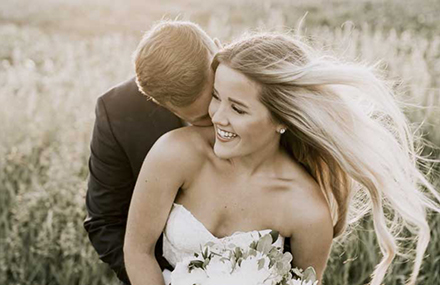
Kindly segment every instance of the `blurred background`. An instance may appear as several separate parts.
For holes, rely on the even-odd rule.
[[[199,24],[213,37],[218,37],[224,44],[248,29],[288,30],[297,28],[303,18],[301,33],[315,45],[351,60],[381,61],[387,78],[395,81],[400,92],[399,98],[411,104],[405,111],[416,129],[423,122],[419,132],[430,145],[424,149],[424,155],[439,159],[440,132],[440,1],[436,0],[307,0],[246,1],[232,0],[164,0],[160,1],[142,0],[15,0],[0,2],[0,284],[119,284],[112,272],[100,261],[91,246],[82,225],[86,213],[84,202],[88,169],[89,143],[94,120],[94,108],[97,97],[113,86],[134,75],[130,56],[142,35],[154,22],[163,18],[191,20]],[[346,285],[366,284],[374,267],[380,259],[370,220],[366,218],[345,243],[335,242],[325,277],[325,285]],[[432,215],[429,219],[432,229],[432,238],[419,279],[419,284],[440,284],[440,217]],[[384,284],[403,284],[411,271],[412,263],[402,259],[397,259]],[[405,253],[411,253],[411,248],[406,248]]]

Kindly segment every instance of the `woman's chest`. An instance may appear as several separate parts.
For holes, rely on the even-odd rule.
[[[175,202],[183,205],[190,210],[193,215],[214,235],[218,237],[227,236],[237,231],[244,232],[256,230],[274,229],[279,231],[283,213],[282,209],[285,198],[287,196],[288,186],[262,179],[246,180],[238,178],[232,175],[227,177],[223,175],[213,174],[215,175],[201,175],[195,180],[191,184],[189,188],[181,190]]]

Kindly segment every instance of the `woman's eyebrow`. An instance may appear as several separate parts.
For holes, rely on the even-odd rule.
[[[250,108],[243,102],[237,99],[231,98],[232,97],[228,97],[228,101],[229,101],[236,104],[248,109]],[[216,90],[214,86],[213,89],[213,93],[218,96],[219,96],[219,94],[217,90]]]
[[[231,102],[241,106],[245,108],[249,108],[245,103],[233,98],[229,97],[228,96],[228,100]]]

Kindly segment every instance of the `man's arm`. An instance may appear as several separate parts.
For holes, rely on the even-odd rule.
[[[135,181],[128,159],[122,148],[115,138],[107,115],[107,111],[102,97],[98,99],[96,109],[96,119],[91,144],[91,154],[89,162],[89,173],[88,189],[86,199],[86,204],[88,215],[84,223],[84,227],[88,233],[90,241],[97,252],[101,260],[109,265],[116,274],[118,278],[126,284],[130,284],[124,265],[123,254],[123,247],[127,215],[129,205]]]

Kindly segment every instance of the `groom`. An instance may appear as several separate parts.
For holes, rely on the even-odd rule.
[[[96,119],[91,144],[91,154],[89,162],[89,177],[86,203],[88,214],[84,224],[90,240],[101,260],[108,264],[123,283],[130,284],[124,265],[123,254],[123,245],[128,211],[133,191],[143,160],[154,143],[160,136],[169,131],[180,127],[185,124],[204,126],[212,125],[208,112],[213,84],[213,76],[210,63],[218,47],[210,37],[198,26],[190,22],[176,21],[161,21],[145,34],[134,55],[136,70],[136,78],[124,82],[108,91],[98,99],[96,107]],[[162,269],[171,267],[162,256],[162,236],[156,244],[156,257]]]

